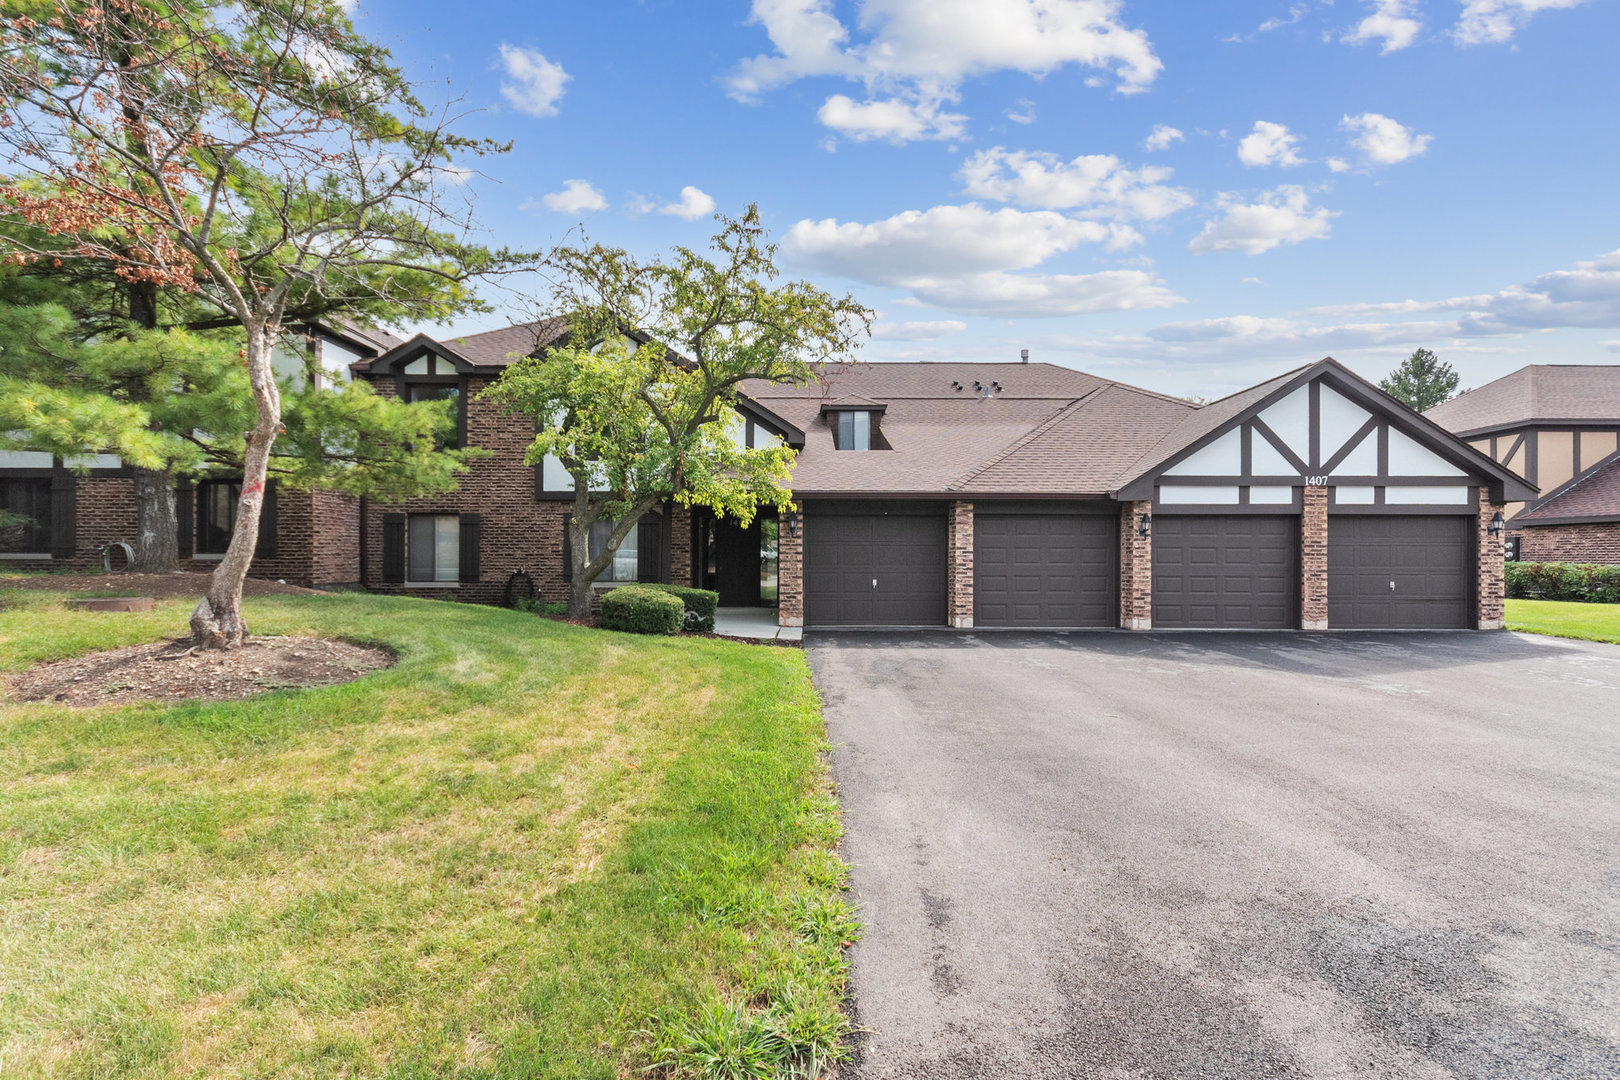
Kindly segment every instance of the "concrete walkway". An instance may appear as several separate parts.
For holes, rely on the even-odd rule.
[[[802,627],[779,627],[777,610],[772,608],[721,607],[717,610],[715,632],[721,636],[761,640],[798,641],[802,639]]]

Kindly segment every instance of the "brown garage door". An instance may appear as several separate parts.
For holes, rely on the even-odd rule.
[[[810,626],[934,626],[946,623],[946,515],[942,503],[814,503],[806,504],[804,515],[804,577],[806,624]]]
[[[1469,569],[1471,562],[1470,517],[1457,516],[1334,516],[1329,521],[1329,626],[1335,629],[1416,629],[1461,628],[1468,626],[1472,594]]]
[[[1155,628],[1289,629],[1298,626],[1298,518],[1282,516],[1218,515],[1154,515],[1152,519],[1152,621]]]
[[[1005,513],[983,512],[974,515],[974,626],[990,627],[1089,628],[1114,626],[1117,589],[1118,518],[1116,514],[1070,513]]]

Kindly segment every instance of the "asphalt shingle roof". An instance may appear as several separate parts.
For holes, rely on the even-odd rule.
[[[1616,459],[1573,483],[1562,492],[1515,516],[1513,525],[1534,525],[1541,521],[1586,518],[1620,517],[1620,459]]]
[[[1530,365],[1427,410],[1426,417],[1449,431],[1460,433],[1515,426],[1539,421],[1568,420],[1620,422],[1620,365]]]

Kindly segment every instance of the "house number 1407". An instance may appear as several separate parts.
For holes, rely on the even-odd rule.
[[[1324,475],[1304,476],[1305,485],[1310,486],[1327,486],[1330,477]]]

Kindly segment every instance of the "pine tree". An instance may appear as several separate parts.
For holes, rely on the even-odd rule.
[[[1379,384],[1382,389],[1416,411],[1423,412],[1447,400],[1455,394],[1461,378],[1448,363],[1440,361],[1436,354],[1426,348],[1419,348]]]

